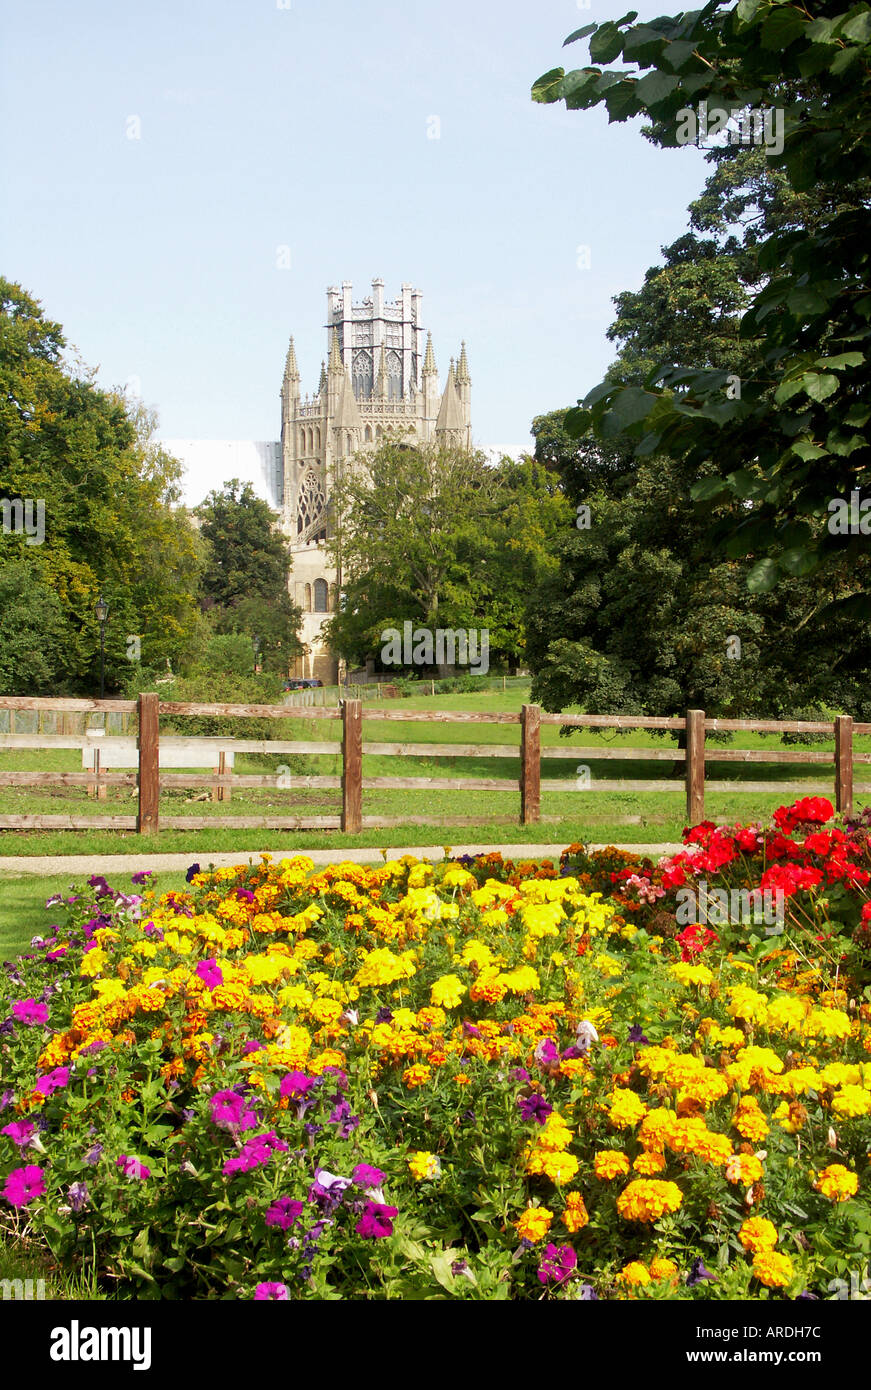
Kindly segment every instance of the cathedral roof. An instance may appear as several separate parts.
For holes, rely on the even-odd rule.
[[[465,431],[465,424],[462,407],[456,384],[453,359],[452,360],[444,393],[442,399],[436,425],[436,431]]]

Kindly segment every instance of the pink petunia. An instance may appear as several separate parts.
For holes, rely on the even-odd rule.
[[[49,1015],[48,1006],[44,1003],[33,998],[15,1002],[12,1010],[13,1016],[16,1020],[29,1026],[34,1026],[47,1023]]]
[[[43,1195],[46,1189],[43,1170],[34,1164],[12,1170],[7,1176],[2,1195],[12,1206],[19,1207],[27,1205],[37,1197]]]

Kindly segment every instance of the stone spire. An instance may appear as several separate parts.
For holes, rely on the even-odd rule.
[[[389,379],[387,366],[385,349],[382,344],[380,351],[380,357],[377,371],[375,392],[376,398],[383,400],[387,400],[389,393]]]
[[[461,345],[461,352],[456,374],[457,383],[461,385],[471,384],[471,380],[469,373],[465,340]]]
[[[332,336],[329,363],[329,373],[343,372],[344,368],[337,329],[334,326]]]
[[[321,366],[318,394],[322,395],[326,392],[328,383],[327,380],[327,375],[324,361],[322,359]]]
[[[465,341],[463,340],[457,372],[457,387],[463,409],[465,424],[468,430],[471,424],[471,380],[469,372]]]
[[[291,336],[286,357],[284,376],[285,381],[299,381],[300,379],[296,356],[293,336]]]
[[[432,343],[432,337],[431,332],[428,332],[425,356],[423,367],[423,375],[437,375],[437,370]]]
[[[451,359],[449,373],[436,424],[436,434],[443,437],[443,442],[461,444],[466,440],[466,431],[463,408],[456,382],[454,360]]]

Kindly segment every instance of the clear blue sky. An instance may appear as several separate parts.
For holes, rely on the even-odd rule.
[[[599,381],[614,352],[605,337],[615,293],[640,285],[645,270],[686,226],[686,205],[702,186],[706,166],[697,150],[659,151],[641,137],[639,121],[608,127],[606,114],[532,104],[530,85],[544,70],[589,62],[585,43],[561,49],[566,34],[588,21],[620,17],[622,2],[563,0],[320,0],[249,0],[75,0],[2,0],[2,163],[6,213],[0,234],[2,272],[40,299],[105,385],[121,385],[135,375],[165,437],[277,439],[280,385],[288,336],[295,335],[304,391],[315,389],[325,342],[325,288],[349,279],[360,299],[379,275],[391,300],[404,280],[423,290],[424,325],[432,330],[441,377],[465,337],[473,382],[473,430],[478,443],[527,444],[532,416],[574,401]],[[680,8],[636,0],[642,18]],[[577,268],[578,246],[590,245],[591,269]],[[290,247],[290,269],[278,268],[278,247]],[[440,121],[440,139],[428,139],[432,116]]]

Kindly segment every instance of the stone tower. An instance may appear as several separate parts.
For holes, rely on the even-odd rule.
[[[317,393],[303,398],[293,338],[287,352],[282,389],[283,529],[293,549],[292,595],[304,614],[302,637],[307,649],[295,674],[335,684],[339,663],[321,642],[320,628],[336,607],[335,576],[324,549],[327,505],[336,466],[359,451],[377,447],[388,431],[402,430],[411,442],[437,442],[471,448],[471,386],[465,342],[455,368],[453,358],[444,391],[440,391],[431,335],[424,335],[421,319],[422,292],[404,283],[395,302],[384,302],[384,280],[374,279],[371,294],[355,305],[350,282],[327,290],[327,362],[322,363]]]

